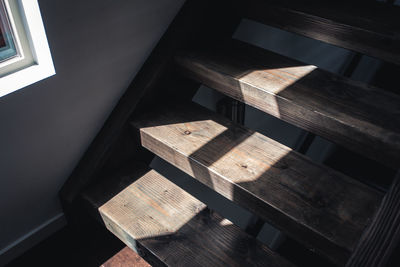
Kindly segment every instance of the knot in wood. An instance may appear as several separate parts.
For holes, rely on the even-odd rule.
[[[191,133],[191,131],[187,130],[185,130],[184,133],[186,135],[190,135]]]

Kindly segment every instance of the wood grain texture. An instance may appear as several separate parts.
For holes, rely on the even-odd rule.
[[[237,6],[238,10],[241,10],[245,17],[251,19],[298,34],[325,42],[364,54],[382,59],[386,61],[398,64],[400,63],[400,8],[396,6],[370,1],[323,1],[309,0],[305,1],[283,0],[271,0],[267,1],[259,0],[242,1],[244,2]]]
[[[143,146],[213,189],[227,198],[257,214],[300,242],[326,256],[334,262],[343,264],[379,205],[382,195],[376,191],[352,179],[321,165],[316,164],[304,156],[277,142],[256,132],[234,124],[219,116],[194,104],[178,108],[161,110],[145,116],[133,122],[134,126],[140,129]]]
[[[206,51],[190,51],[180,53],[175,59],[185,74],[194,79],[229,96],[246,103],[274,116],[328,139],[347,148],[395,169],[400,166],[400,96],[321,70],[312,65],[308,65],[238,41],[233,41],[220,48]]]
[[[125,247],[119,252],[99,267],[129,267],[127,266],[134,267],[151,267],[151,265],[149,264],[135,252],[128,247]]]
[[[135,181],[150,170],[149,166],[141,162],[135,161],[130,161],[129,163],[122,167],[117,171],[115,171],[111,174],[104,174],[102,178],[99,178],[96,182],[86,189],[80,194],[81,202],[85,207],[85,212],[89,214],[93,218],[102,223],[103,221],[98,211],[98,208],[105,204],[111,199],[118,194]]]
[[[396,247],[400,245],[400,170],[391,187],[385,196],[372,222],[365,231],[346,266],[351,267],[361,266],[368,267],[382,267],[386,266],[390,258]]]
[[[235,226],[231,222],[208,210],[204,204],[156,172],[151,170],[143,176],[102,206],[99,210],[108,229],[112,232],[130,247],[142,251],[145,258],[148,253],[152,254],[152,259],[156,258],[167,266],[292,266],[292,265]]]
[[[180,78],[172,75],[173,69],[172,60],[176,50],[195,45],[201,46],[209,40],[218,40],[222,38],[230,37],[239,20],[232,12],[228,12],[226,19],[220,20],[221,10],[228,11],[226,0],[222,0],[217,2],[209,0],[200,1],[194,0],[187,0],[181,9],[128,88],[117,104],[100,131],[60,191],[60,195],[64,209],[67,209],[83,189],[96,179],[102,168],[110,157],[110,150],[118,139],[124,126],[134,111],[140,106],[154,105],[159,101],[166,100],[165,88],[170,89],[169,93],[175,87],[167,85],[180,83]],[[191,97],[190,90],[193,94],[198,87],[196,83],[192,82],[185,92],[189,101]],[[180,93],[180,100],[184,99],[183,93]]]

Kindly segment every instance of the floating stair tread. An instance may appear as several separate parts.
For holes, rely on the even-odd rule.
[[[385,60],[396,64],[400,64],[400,25],[399,21],[400,13],[400,7],[372,1],[324,1],[310,0],[306,1],[282,0],[249,0],[237,7],[239,11],[247,18],[269,25],[348,49]]]
[[[208,210],[204,204],[152,169],[98,209],[108,229],[112,232],[131,248],[138,246],[139,250],[146,255],[151,254],[151,258],[168,266],[294,266],[251,237],[227,220]]]
[[[129,247],[125,247],[111,258],[99,267],[122,267],[126,266],[141,267],[152,267],[148,263],[135,252],[131,249]]]
[[[129,161],[126,165],[119,167],[118,171],[114,171],[111,173],[105,174],[101,177],[99,177],[98,181],[87,188],[82,192],[80,197],[83,201],[82,203],[87,206],[87,210],[91,217],[97,220],[102,224],[103,221],[98,211],[99,208],[110,200],[139,178],[146,173],[151,170],[149,166],[143,162],[135,161]]]
[[[324,166],[316,164],[304,156],[277,142],[261,134],[235,124],[193,103],[186,106],[162,109],[143,115],[132,123],[140,132],[142,145],[154,153],[231,200],[257,214],[291,236],[304,244],[314,248],[334,261],[344,262],[360,237],[363,230],[379,205],[382,196],[379,192]]]
[[[233,40],[222,47],[207,51],[185,51],[176,56],[176,61],[184,73],[194,79],[229,96],[246,103],[274,116],[321,136],[363,155],[396,169],[400,166],[400,96],[324,71],[312,65],[308,65],[239,41]]]

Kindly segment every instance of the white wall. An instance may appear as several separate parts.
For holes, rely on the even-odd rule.
[[[50,78],[0,98],[0,265],[31,244],[25,244],[19,247],[15,245],[53,220],[62,225],[61,211],[57,194],[63,184],[112,109],[185,0],[40,0],[39,2],[57,74]],[[39,237],[30,239],[38,242]]]

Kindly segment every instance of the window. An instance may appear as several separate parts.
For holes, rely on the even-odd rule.
[[[43,25],[37,0],[0,0],[0,97],[55,74],[54,68]]]
[[[0,63],[5,63],[11,59],[17,57],[18,53],[15,44],[15,38],[12,31],[10,22],[5,6],[3,2],[1,2],[0,5]]]

